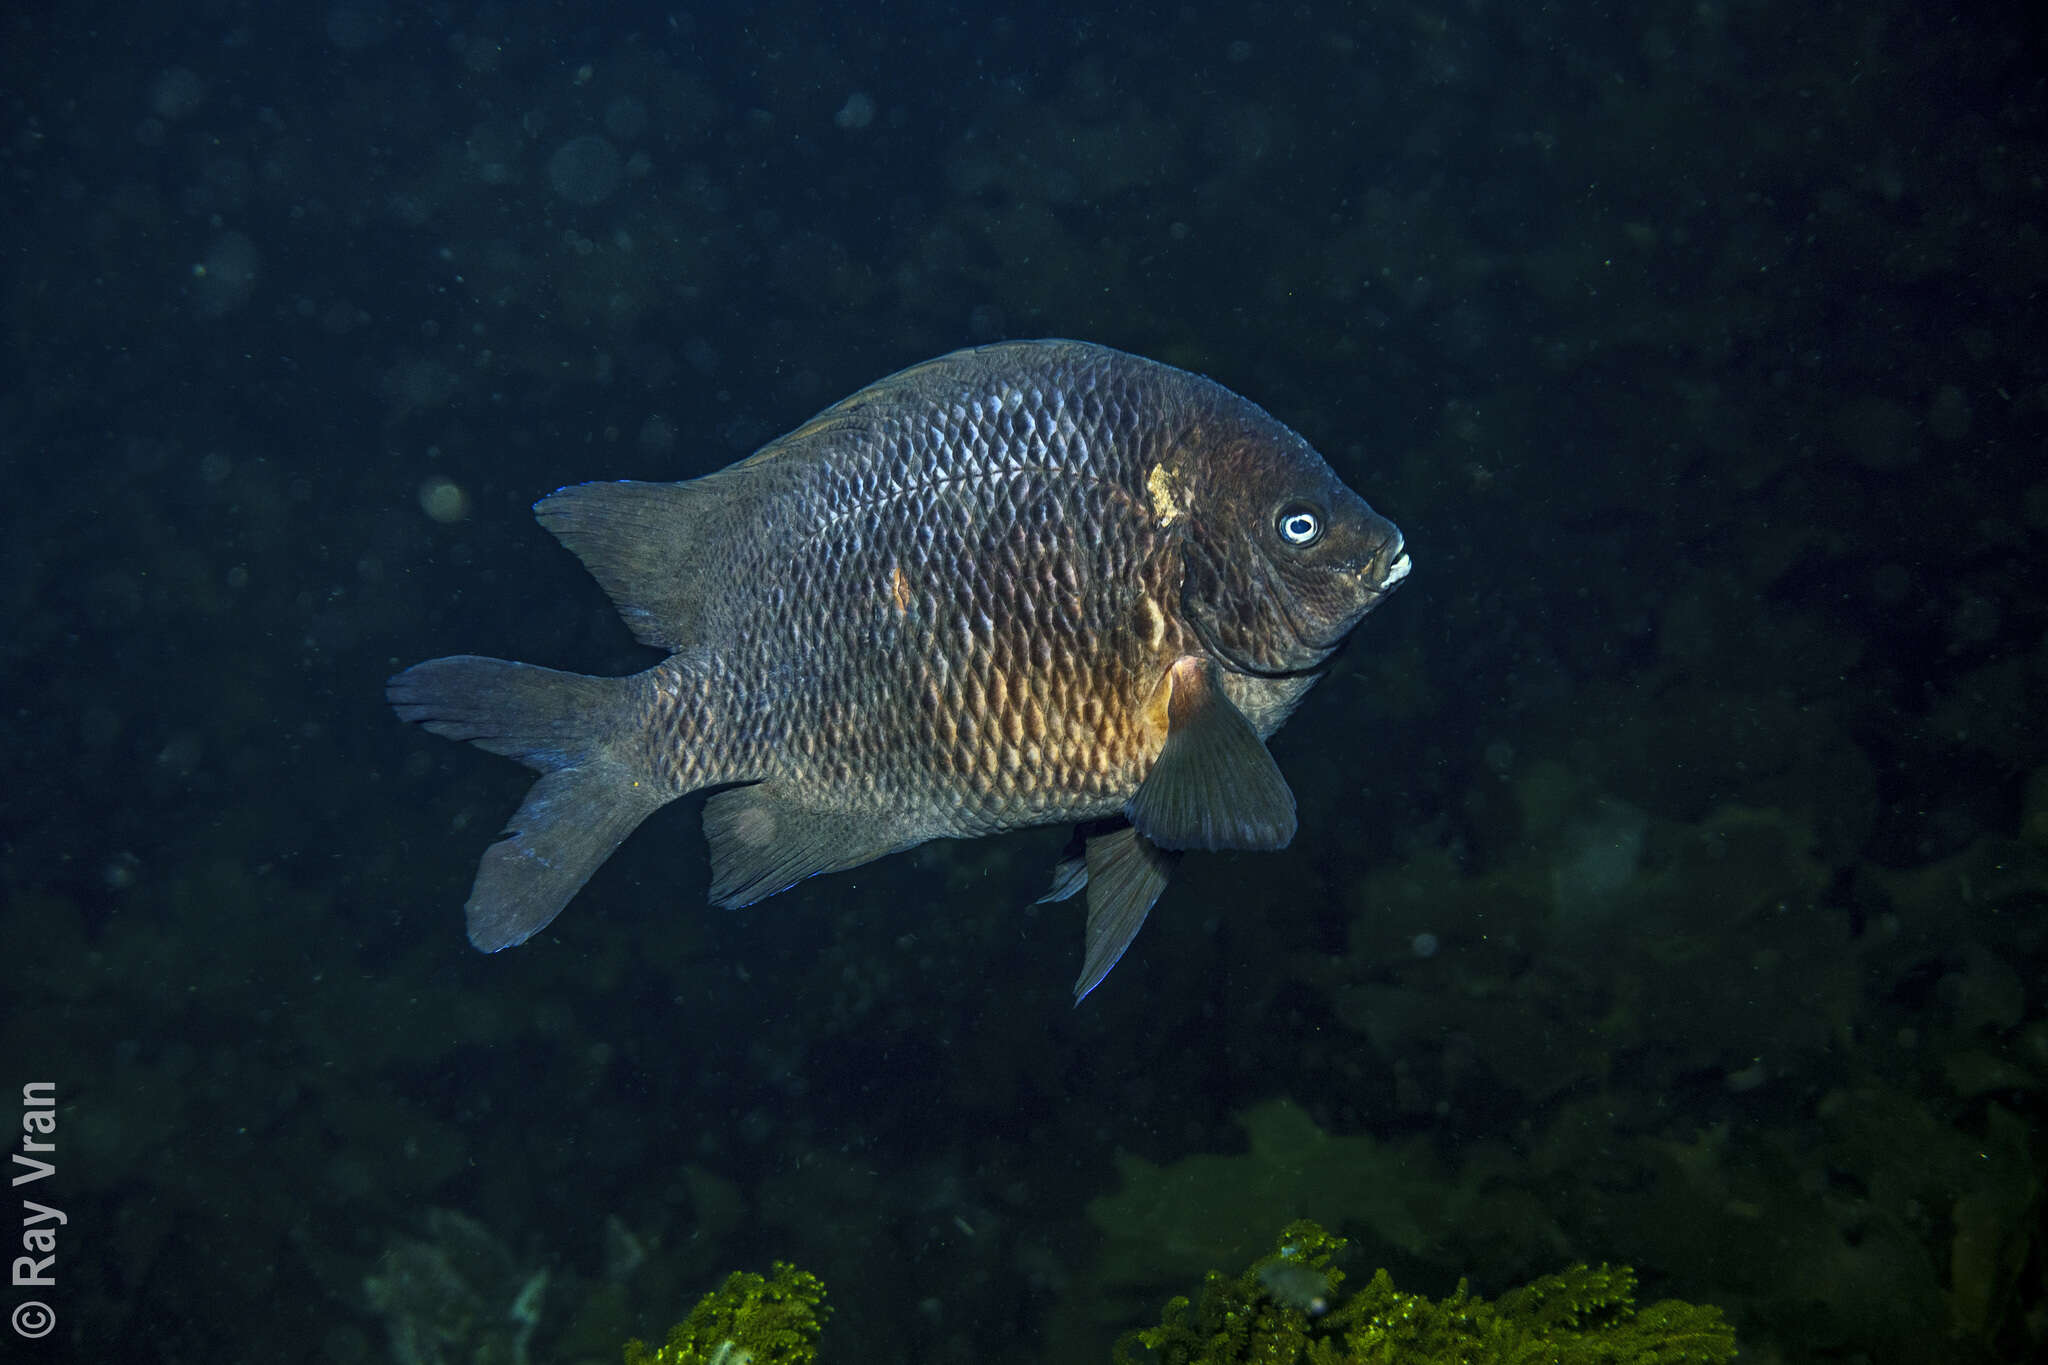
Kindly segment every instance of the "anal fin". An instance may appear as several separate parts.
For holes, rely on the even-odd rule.
[[[712,863],[711,901],[729,908],[754,904],[816,874],[851,868],[925,841],[927,834],[909,831],[871,816],[806,806],[793,798],[782,783],[770,780],[720,791],[707,801],[702,820]]]

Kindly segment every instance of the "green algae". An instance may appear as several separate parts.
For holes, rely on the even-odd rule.
[[[770,1278],[751,1272],[733,1272],[718,1289],[701,1299],[684,1322],[672,1328],[663,1347],[652,1350],[636,1339],[624,1347],[624,1365],[809,1365],[817,1359],[816,1343],[829,1310],[823,1303],[825,1288],[817,1276],[778,1261]]]
[[[1274,1249],[1233,1279],[1212,1270],[1196,1298],[1176,1297],[1166,1305],[1160,1325],[1127,1334],[1115,1345],[1115,1365],[1460,1365],[1717,1365],[1735,1356],[1735,1338],[1718,1308],[1665,1299],[1639,1311],[1634,1304],[1635,1276],[1628,1267],[1576,1265],[1489,1301],[1472,1295],[1464,1282],[1441,1302],[1396,1290],[1384,1269],[1348,1297],[1339,1293],[1346,1277],[1332,1262],[1345,1243],[1312,1222],[1298,1221],[1284,1229]],[[1311,1299],[1275,1291],[1275,1282],[1297,1282],[1312,1275],[1328,1289]]]

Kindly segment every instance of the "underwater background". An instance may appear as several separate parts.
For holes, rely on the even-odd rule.
[[[1235,1273],[1299,1216],[1348,1237],[1345,1265],[1421,1293],[1498,1292],[1579,1260],[1633,1265],[1642,1296],[1719,1305],[1751,1361],[2024,1361],[2048,1354],[2048,459],[2048,88],[2039,8],[1881,3],[950,5],[585,6],[536,3],[30,4],[0,15],[4,747],[0,810],[0,1126],[52,1169],[10,1192],[64,1213],[40,1286],[0,1286],[55,1321],[5,1360],[616,1361],[625,1337],[659,1337],[730,1270],[794,1261],[829,1287],[822,1361],[1093,1362],[1213,1268]],[[563,483],[705,474],[888,371],[966,343],[1035,335],[1085,337],[1208,373],[1296,428],[1406,533],[1417,567],[1271,745],[1302,806],[1286,853],[1191,858],[1121,967],[1077,1010],[1080,904],[1034,906],[1064,830],[923,847],[734,913],[709,909],[697,800],[657,814],[533,944],[486,958],[463,941],[461,908],[479,854],[528,785],[522,771],[399,725],[381,697],[394,668],[457,650],[621,674],[653,661],[527,507]]]

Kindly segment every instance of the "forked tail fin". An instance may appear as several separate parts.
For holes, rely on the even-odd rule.
[[[521,943],[551,922],[610,854],[645,818],[677,794],[622,751],[621,739],[633,732],[629,711],[640,681],[634,678],[599,678],[478,656],[455,656],[426,661],[394,676],[387,682],[387,697],[401,719],[422,724],[428,731],[519,760],[541,773],[499,840],[485,850],[466,909],[470,942],[487,953]]]

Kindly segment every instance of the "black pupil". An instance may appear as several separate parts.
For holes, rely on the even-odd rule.
[[[1316,531],[1316,521],[1312,515],[1304,512],[1296,512],[1286,516],[1282,523],[1283,534],[1291,541],[1299,543],[1312,538]]]

